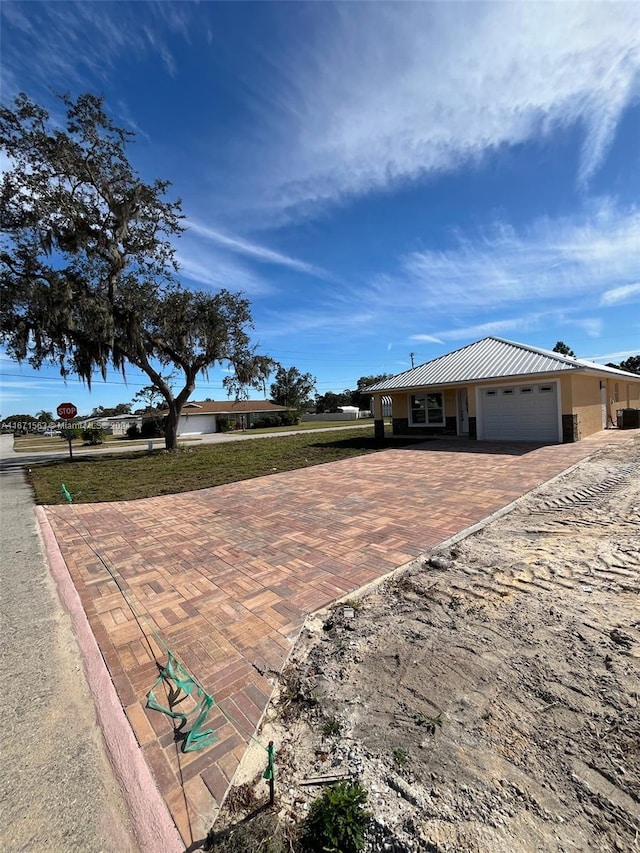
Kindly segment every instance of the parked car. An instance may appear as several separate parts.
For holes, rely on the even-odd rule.
[[[46,437],[60,437],[62,432],[58,429],[56,429],[46,428],[42,434],[42,435]]]

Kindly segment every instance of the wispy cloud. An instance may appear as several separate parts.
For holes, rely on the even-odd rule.
[[[193,220],[188,220],[187,226],[190,231],[204,238],[208,241],[231,252],[246,256],[264,263],[279,265],[323,279],[334,280],[329,272],[318,267],[300,260],[238,237],[225,234]]]
[[[536,311],[547,310],[567,299],[586,298],[590,300],[579,306],[584,310],[596,306],[604,285],[615,296],[629,296],[636,291],[627,291],[628,281],[637,281],[640,264],[638,244],[640,236],[640,210],[634,208],[622,210],[603,200],[586,214],[574,219],[542,219],[519,231],[506,223],[496,223],[490,229],[472,234],[456,234],[449,249],[412,252],[402,257],[396,273],[379,276],[372,281],[367,299],[380,310],[401,309],[432,318],[427,334],[442,338],[445,334],[438,328],[441,318],[461,318],[460,326],[467,326],[466,316],[480,312],[489,313],[531,303],[536,305]],[[502,318],[503,323],[514,323]]]
[[[207,251],[202,251],[197,247],[182,244],[176,255],[182,276],[192,282],[212,288],[216,290],[224,288],[234,292],[242,292],[252,296],[265,295],[274,291],[274,287],[266,280],[253,272],[244,265],[236,262],[218,253]]]
[[[246,135],[247,191],[271,208],[304,210],[428,175],[451,171],[505,145],[548,139],[553,131],[577,125],[585,136],[575,180],[584,186],[596,172],[607,155],[625,109],[640,98],[640,52],[636,35],[640,30],[640,5],[631,3],[538,4],[508,3],[459,4],[403,3],[343,4],[315,7],[313,35],[290,40],[278,54],[272,97],[260,102]]]
[[[260,265],[277,266],[330,282],[337,281],[329,272],[314,265],[235,235],[231,235],[209,227],[194,219],[187,219],[187,228],[176,245],[180,272],[187,279],[216,289],[223,287],[235,291],[242,291],[252,296],[259,296],[276,293],[278,289],[269,277],[261,273]]]
[[[411,335],[408,339],[420,342],[434,342],[438,343],[490,336],[504,337],[516,333],[529,333],[546,328],[552,325],[579,328],[590,337],[599,337],[603,325],[601,319],[597,317],[576,317],[564,310],[562,311],[534,312],[521,316],[446,329],[438,332],[439,338],[429,335],[417,334]]]
[[[623,303],[634,302],[640,300],[640,283],[634,283],[610,289],[604,292],[599,303],[604,306],[617,305]],[[640,253],[640,233],[638,236],[638,250]]]
[[[177,71],[175,59],[168,46],[167,36],[175,32],[187,39],[193,4],[151,3],[126,4],[73,2],[26,4],[7,0],[1,4],[0,13],[4,20],[2,67],[5,94],[11,95],[22,89],[47,91],[51,85],[65,90],[72,86],[87,88],[105,83],[116,67],[126,58],[155,54],[160,57],[168,73],[174,76]],[[145,23],[141,25],[137,13],[142,13]],[[32,57],[32,61],[25,63],[25,55]]]
[[[443,343],[442,339],[433,335],[427,334],[415,334],[409,336],[409,340],[439,344]]]
[[[369,337],[375,335],[377,318],[373,312],[365,308],[345,313],[336,310],[335,304],[328,301],[318,304],[311,310],[289,310],[285,314],[268,309],[262,312],[260,322],[256,323],[257,334],[264,338],[276,338],[286,336],[295,337],[303,334],[308,342],[313,338],[318,341],[337,340],[340,335],[348,335],[351,340],[360,337]]]
[[[585,360],[596,361],[603,361],[603,362],[616,360],[617,361],[626,359],[632,356],[640,354],[640,347],[633,350],[630,350],[613,352],[602,355],[595,355],[585,356]]]
[[[410,340],[421,342],[427,342],[442,343],[446,340],[463,340],[469,338],[495,335],[499,336],[506,332],[515,330],[530,329],[539,325],[540,315],[533,314],[526,317],[497,321],[493,321],[465,326],[453,329],[445,329],[439,332],[439,337],[423,334],[415,334],[410,336]]]

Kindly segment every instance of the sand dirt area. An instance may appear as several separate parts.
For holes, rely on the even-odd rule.
[[[367,789],[374,818],[368,843],[369,851],[505,851],[640,851],[640,439],[631,444],[603,450],[517,502],[514,510],[473,535],[417,561],[414,566],[359,598],[310,617],[280,682],[279,698],[268,711],[261,738],[273,737],[277,745],[278,805],[283,818],[301,820],[326,778],[359,778]],[[234,791],[215,828],[242,817]],[[237,780],[249,780],[255,768],[250,757]],[[264,798],[265,782],[257,781],[257,798]]]

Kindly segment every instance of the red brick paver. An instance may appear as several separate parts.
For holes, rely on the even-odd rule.
[[[577,444],[542,447],[464,442],[432,442],[409,449],[390,449],[377,454],[185,494],[127,502],[49,507],[47,514],[130,723],[187,847],[208,831],[251,736],[267,706],[272,689],[271,676],[281,670],[307,614],[380,577],[483,518],[607,444],[629,441],[629,433],[603,432]],[[203,751],[183,754],[174,740],[174,723],[160,712],[145,709],[145,697],[167,657],[151,631],[155,631],[216,700],[209,722],[219,740]],[[126,597],[108,572],[100,557],[113,569]],[[135,620],[129,602],[143,617]]]

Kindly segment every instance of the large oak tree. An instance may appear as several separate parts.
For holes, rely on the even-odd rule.
[[[128,363],[142,370],[162,395],[167,405],[166,448],[175,449],[180,411],[195,388],[196,377],[218,362],[230,363],[239,383],[260,387],[269,360],[254,353],[248,332],[252,325],[249,301],[225,289],[215,293],[187,290],[180,285],[173,243],[182,233],[180,201],[167,200],[168,181],[144,182],[128,160],[126,150],[134,134],[114,124],[104,111],[103,99],[86,93],[76,98],[60,97],[67,118],[63,126],[53,121],[46,110],[21,94],[11,107],[0,107],[0,144],[11,164],[0,182],[0,339],[11,356],[37,367],[49,361],[57,362],[63,375],[76,374],[89,385],[96,374],[105,378],[110,365],[124,372]],[[174,391],[165,378],[166,370],[180,372],[179,390]]]

